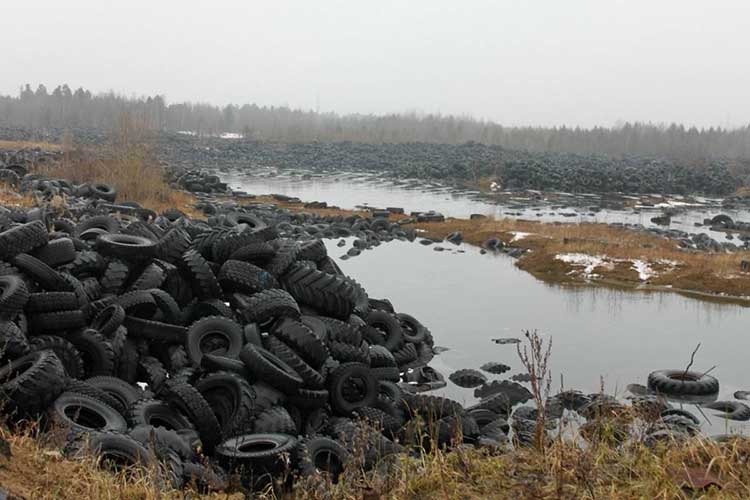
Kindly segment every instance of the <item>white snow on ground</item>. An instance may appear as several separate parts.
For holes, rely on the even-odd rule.
[[[219,137],[223,139],[240,139],[244,136],[243,135],[238,133],[221,133]]]
[[[511,243],[514,242],[518,241],[525,238],[526,237],[531,235],[532,233],[523,232],[517,231],[510,231],[511,234],[513,234],[513,238],[511,239]]]
[[[632,268],[638,273],[640,281],[647,281],[658,274],[651,266],[651,263],[638,259],[634,260],[614,259],[608,258],[604,256],[595,256],[579,253],[568,253],[566,254],[559,254],[554,258],[575,266],[579,266],[583,267],[583,275],[587,278],[598,277],[593,272],[594,269],[601,266],[610,270],[614,268],[615,263],[624,262],[631,262]],[[677,262],[660,258],[656,263],[669,266],[672,268],[676,266]]]
[[[597,267],[604,265],[606,262],[604,256],[595,256],[579,253],[567,253],[565,254],[558,254],[555,258],[572,265],[584,267],[583,273],[588,277],[593,276],[593,270]]]
[[[639,273],[639,279],[642,281],[646,281],[652,277],[655,273],[651,267],[650,267],[649,263],[641,260],[632,260],[632,268]]]

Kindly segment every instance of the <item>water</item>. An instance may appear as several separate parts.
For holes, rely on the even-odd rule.
[[[494,200],[481,196],[479,192],[446,187],[415,180],[408,181],[383,179],[372,175],[339,173],[323,177],[286,173],[271,175],[265,170],[260,175],[234,171],[228,171],[221,176],[232,188],[256,194],[270,194],[274,193],[297,197],[304,201],[323,201],[342,208],[351,209],[364,205],[375,207],[403,207],[407,212],[435,210],[451,217],[466,218],[475,213],[497,218],[506,217],[553,222],[584,222],[640,224],[646,227],[658,227],[649,220],[662,213],[660,208],[643,207],[636,211],[632,209],[618,210],[603,209],[593,212],[587,206],[575,207],[571,205],[581,203],[581,196],[563,196],[558,200],[552,201],[521,199],[498,204]],[[750,220],[750,210],[723,210],[714,206],[692,207],[673,217],[670,228],[684,231],[691,234],[706,233],[718,241],[728,241],[724,232],[712,231],[706,227],[697,227],[694,223],[701,223],[707,218],[724,213],[737,220]],[[594,206],[600,199],[591,194],[591,202],[583,205]],[[707,205],[716,205],[721,200],[705,200]]]
[[[704,371],[716,365],[712,373],[721,383],[720,399],[732,399],[733,391],[750,388],[747,378],[747,356],[750,351],[750,337],[747,333],[750,309],[735,305],[706,302],[672,293],[621,291],[604,288],[547,285],[515,267],[513,259],[504,255],[481,255],[478,250],[467,246],[453,247],[451,252],[436,252],[430,247],[398,241],[385,244],[339,264],[343,270],[364,285],[371,297],[390,299],[398,311],[414,315],[433,331],[436,344],[451,349],[435,357],[431,365],[446,376],[460,368],[476,368],[491,360],[511,365],[511,371],[497,378],[507,378],[523,370],[514,345],[497,345],[489,339],[500,337],[522,337],[522,331],[536,329],[553,343],[551,364],[554,388],[559,388],[562,374],[565,387],[598,393],[602,382],[607,393],[623,395],[629,383],[645,384],[649,372],[659,369],[684,369],[696,344],[701,343],[693,370]],[[714,419],[703,425],[704,430],[719,433],[747,428],[744,424]],[[446,394],[464,403],[474,402],[472,392],[449,383]],[[329,255],[340,256],[343,250],[329,241]],[[453,253],[458,247],[466,253]],[[714,412],[704,409],[707,416]],[[695,408],[687,407],[700,416]]]
[[[750,317],[750,309],[731,304],[713,303],[669,293],[548,285],[515,267],[514,260],[504,255],[481,255],[476,247],[444,245],[451,250],[437,253],[433,248],[395,240],[340,263],[343,270],[364,285],[371,297],[390,299],[398,311],[413,314],[432,330],[437,344],[450,348],[430,363],[446,377],[459,368],[476,368],[491,360],[511,365],[512,371],[492,378],[506,378],[523,371],[514,345],[497,345],[489,339],[499,337],[522,337],[523,330],[537,330],[553,342],[552,355],[553,387],[560,388],[561,375],[564,387],[597,393],[603,383],[606,393],[625,395],[628,383],[646,384],[647,374],[656,369],[684,369],[696,344],[701,343],[693,370],[704,371],[716,366],[711,372],[721,383],[720,399],[732,400],[733,391],[750,389],[746,368],[750,337],[746,332]],[[299,176],[251,177],[235,173],[224,177],[231,187],[256,194],[281,193],[308,201],[319,200],[350,209],[365,203],[378,207],[399,206],[409,211],[434,209],[448,216],[465,217],[472,213],[501,216],[508,211],[521,212],[520,218],[571,222],[625,222],[652,225],[648,220],[660,210],[628,211],[606,210],[590,215],[584,209],[571,218],[559,214],[573,211],[540,204],[523,208],[496,205],[467,192],[459,193],[435,186],[403,185],[357,174],[305,179]],[[691,232],[706,232],[720,241],[725,234],[694,227],[694,223],[720,213],[716,208],[693,208],[677,216],[671,227]],[[750,430],[748,425],[712,417],[713,411],[686,407],[704,420],[702,429],[709,434]],[[441,392],[464,403],[474,402],[472,391],[450,384]],[[341,256],[348,247],[338,248],[329,240],[329,255]],[[750,212],[723,212],[741,220],[750,218]]]

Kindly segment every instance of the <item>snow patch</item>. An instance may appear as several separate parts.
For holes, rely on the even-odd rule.
[[[532,233],[523,232],[517,231],[510,231],[511,234],[513,234],[513,238],[509,241],[512,243],[520,240],[526,238],[526,237],[531,235]]]
[[[567,253],[565,254],[559,254],[555,256],[556,259],[575,266],[580,266],[584,267],[583,272],[587,277],[592,277],[593,270],[598,267],[603,266],[611,268],[612,264],[607,262],[603,256],[595,256],[579,253]]]
[[[632,260],[632,269],[638,272],[640,281],[646,281],[656,274],[652,268],[651,268],[649,263],[641,260]]]

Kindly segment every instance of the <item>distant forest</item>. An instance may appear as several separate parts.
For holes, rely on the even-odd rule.
[[[417,142],[459,144],[472,141],[511,149],[586,154],[663,156],[682,159],[694,159],[715,157],[736,158],[750,158],[750,125],[732,129],[713,127],[707,129],[687,128],[679,124],[661,125],[642,123],[627,123],[613,128],[597,127],[589,129],[561,127],[506,127],[496,123],[464,117],[409,113],[382,115],[343,115],[252,104],[217,106],[198,103],[167,103],[163,96],[143,97],[128,97],[111,92],[96,94],[80,88],[74,91],[66,84],[49,91],[43,84],[34,89],[29,85],[24,85],[17,96],[0,96],[0,126],[36,129],[113,129],[124,112],[136,117],[149,129],[167,131],[191,131],[203,136],[234,132],[252,140],[300,143],[318,141],[334,142],[345,141],[368,143],[406,143]]]

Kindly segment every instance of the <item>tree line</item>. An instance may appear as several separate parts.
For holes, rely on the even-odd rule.
[[[253,104],[218,106],[199,103],[168,103],[163,96],[129,97],[111,92],[94,94],[80,87],[74,91],[67,85],[61,85],[50,91],[42,84],[35,89],[27,84],[21,88],[17,96],[0,96],[0,126],[36,129],[86,129],[112,130],[118,126],[118,117],[125,113],[137,117],[148,129],[166,131],[188,131],[199,135],[240,134],[247,139],[283,142],[346,141],[369,143],[401,143],[418,142],[459,144],[471,141],[518,150],[614,155],[653,155],[687,159],[717,157],[750,158],[750,125],[734,128],[713,127],[700,129],[676,124],[627,123],[614,127],[507,127],[494,122],[459,116],[409,113],[377,115],[322,113],[285,107],[261,106]]]

